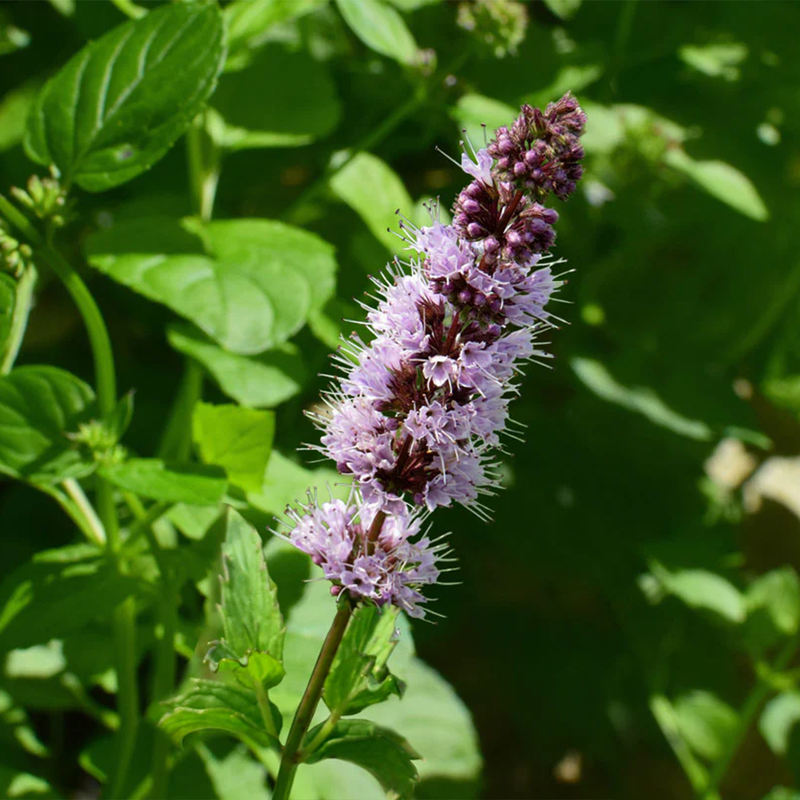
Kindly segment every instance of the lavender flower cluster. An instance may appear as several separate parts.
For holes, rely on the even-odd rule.
[[[509,425],[508,405],[518,390],[513,380],[523,362],[550,356],[536,345],[539,332],[554,325],[547,304],[562,283],[545,258],[555,239],[556,211],[539,204],[551,193],[563,201],[574,191],[584,153],[579,140],[587,118],[569,93],[543,111],[525,105],[511,128],[501,127],[486,148],[463,153],[460,167],[474,179],[456,199],[452,226],[442,224],[434,207],[430,227],[400,224],[413,258],[406,264],[396,261],[383,277],[376,279],[378,307],[367,309],[368,342],[356,336],[337,355],[344,374],[326,396],[327,412],[314,417],[323,434],[318,449],[334,460],[340,473],[352,477],[357,490],[351,502],[309,503],[303,516],[289,513],[296,524],[288,538],[322,567],[336,594],[346,589],[353,598],[395,604],[414,616],[423,616],[421,586],[437,581],[443,549],[424,538],[411,543],[420,531],[419,511],[461,503],[485,515],[478,498],[497,487],[492,457]]]

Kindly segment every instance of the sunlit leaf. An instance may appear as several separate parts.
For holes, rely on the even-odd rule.
[[[67,182],[73,181],[89,191],[103,191],[134,178],[157,162],[184,132],[212,92],[223,61],[224,50],[222,16],[216,3],[189,2],[164,5],[138,20],[132,20],[117,27],[79,51],[40,91],[29,119],[25,145],[30,157],[42,164],[56,163]]]
[[[362,42],[374,51],[407,65],[415,64],[418,48],[414,38],[399,13],[391,6],[381,0],[372,0],[366,3],[359,0],[336,0],[337,6],[348,25]]]
[[[713,761],[721,757],[733,741],[739,724],[739,717],[735,710],[711,693],[703,691],[693,691],[679,698],[674,705],[679,732],[693,750],[706,759]]]

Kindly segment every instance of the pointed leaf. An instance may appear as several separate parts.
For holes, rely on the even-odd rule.
[[[325,683],[323,698],[330,711],[340,716],[357,713],[369,706],[383,701],[393,694],[402,696],[404,684],[388,671],[386,664],[396,644],[397,609],[389,607],[380,610],[373,606],[360,606],[348,628]]]
[[[272,220],[244,219],[214,222],[203,228],[192,222],[157,218],[142,218],[122,223],[88,238],[87,252],[90,263],[119,282],[186,317],[230,352],[247,355],[258,353],[285,341],[302,327],[313,310],[321,308],[334,291],[336,266],[331,247],[313,234]]]
[[[779,756],[785,756],[788,750],[792,731],[800,722],[800,692],[793,691],[782,693],[770,700],[764,708],[758,724],[759,730],[764,739],[775,754]]]
[[[757,190],[750,180],[732,165],[719,161],[697,161],[693,159],[681,149],[677,148],[666,151],[665,161],[668,165],[690,178],[704,191],[746,216],[758,221],[766,221],[769,217],[769,212]]]
[[[49,484],[89,474],[94,468],[94,464],[80,455],[65,434],[77,432],[80,423],[89,421],[96,413],[94,393],[88,385],[66,371],[47,366],[26,366],[14,369],[9,375],[0,377],[0,473],[37,483]]]
[[[248,409],[233,405],[216,405],[200,402],[195,407],[193,415],[193,438],[199,449],[202,460],[208,464],[214,464],[224,468],[231,483],[247,491],[260,491],[263,486],[266,468],[271,452],[275,429],[275,416],[273,412]]]
[[[228,508],[225,522],[226,536],[222,549],[223,561],[223,573],[221,577],[221,613],[224,636],[221,642],[215,644],[207,656],[212,669],[231,669],[239,678],[242,671],[268,689],[280,682],[284,674],[282,663],[285,629],[277,598],[277,591],[269,576],[264,556],[262,542],[256,531],[234,509]]]
[[[374,51],[407,65],[413,65],[417,58],[418,48],[413,36],[400,15],[395,9],[380,0],[371,0],[367,2],[360,0],[336,0],[339,10],[350,28],[362,42]]]
[[[222,15],[216,3],[191,2],[166,4],[138,20],[126,22],[83,48],[48,82],[37,97],[28,124],[25,146],[31,158],[41,164],[56,163],[67,182],[73,181],[88,191],[104,191],[134,178],[157,162],[184,132],[212,92],[224,58]]]
[[[679,732],[688,745],[701,756],[713,762],[721,757],[735,737],[739,722],[739,717],[735,710],[711,693],[703,691],[693,691],[681,697],[674,706]]]
[[[420,757],[404,738],[367,720],[341,720],[323,743],[307,758],[307,763],[312,764],[328,758],[352,762],[371,773],[381,784],[387,792],[393,792],[401,798],[412,798],[419,775],[412,761]],[[319,730],[319,726],[308,733],[306,741],[310,742]]]
[[[357,155],[338,172],[334,175],[330,182],[332,190],[361,217],[375,237],[392,253],[401,252],[406,243],[391,231],[397,228],[397,211],[402,210],[406,215],[411,213],[413,202],[400,177],[381,159],[369,153],[363,152]]]
[[[159,723],[160,727],[179,744],[190,733],[212,730],[219,730],[233,735],[249,746],[255,748],[280,746],[278,740],[264,730],[255,691],[237,685],[205,680],[193,680],[189,691],[164,704],[172,709],[162,717]]]
[[[166,463],[159,459],[131,459],[122,463],[102,467],[99,471],[102,476],[120,489],[159,501],[204,506],[212,505],[221,501],[227,488],[224,471],[218,467],[189,464]]]

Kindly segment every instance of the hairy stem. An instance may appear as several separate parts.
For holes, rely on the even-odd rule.
[[[340,601],[333,622],[324,642],[303,696],[295,715],[284,747],[278,776],[272,796],[273,800],[288,800],[299,760],[299,751],[320,699],[325,681],[342,640],[353,612],[353,605],[346,594]]]

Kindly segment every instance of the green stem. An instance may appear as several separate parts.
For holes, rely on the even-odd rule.
[[[14,306],[9,334],[6,344],[6,349],[0,365],[0,372],[4,375],[10,372],[16,360],[27,326],[30,313],[32,306],[33,292],[37,277],[36,268],[32,265],[25,268],[16,284],[14,302]]]
[[[275,723],[270,705],[268,693],[264,688],[262,683],[258,680],[254,679],[254,687],[258,702],[262,718],[266,731],[277,739],[279,735]]]
[[[348,597],[344,597],[340,602],[330,629],[323,644],[315,666],[295,715],[284,747],[278,776],[272,796],[272,800],[289,800],[291,790],[299,760],[299,751],[320,699],[325,681],[342,640],[353,612],[353,606]]]
[[[203,222],[209,222],[212,216],[220,174],[220,153],[206,129],[206,115],[202,114],[188,130],[186,136],[189,177],[196,212]]]
[[[116,406],[116,383],[114,359],[109,335],[102,315],[93,297],[77,272],[58,250],[43,239],[36,227],[4,197],[0,194],[0,213],[24,235],[34,252],[34,257],[38,256],[51,268],[67,289],[84,321],[94,360],[96,390],[100,415],[109,416]],[[114,611],[114,632],[117,661],[118,689],[117,698],[120,720],[114,776],[110,784],[112,797],[120,797],[135,746],[139,717],[139,703],[136,671],[135,622],[136,608],[134,599],[130,596]],[[106,533],[106,545],[109,560],[119,569],[120,534],[112,486],[97,475],[97,511]]]
[[[107,544],[107,539],[105,529],[94,508],[89,501],[79,483],[74,479],[66,479],[62,484],[64,490],[80,513],[90,533],[90,538],[97,544],[102,546]]]
[[[202,397],[204,374],[202,367],[192,358],[186,357],[184,371],[159,448],[158,456],[164,459],[187,460],[191,454],[192,434],[192,413],[195,405]]]
[[[333,730],[341,717],[340,713],[332,713],[320,728],[314,738],[299,752],[299,760],[304,761],[315,751],[321,746]]]
[[[706,789],[706,793],[702,795],[702,800],[717,800],[719,787],[754,718],[762,704],[774,689],[768,679],[768,675],[781,672],[789,665],[800,644],[800,633],[788,641],[767,673],[758,675],[757,682],[747,698],[738,716],[738,725],[736,731],[729,741],[725,751],[715,764],[711,772]]]

